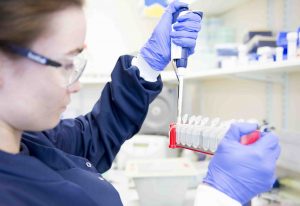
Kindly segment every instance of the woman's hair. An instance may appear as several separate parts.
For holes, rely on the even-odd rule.
[[[78,7],[82,7],[84,3],[84,0],[0,0],[0,50],[6,50],[4,45],[11,44],[16,44],[22,46],[28,46],[40,35],[44,32],[47,27],[47,21],[50,15],[56,12],[72,6]]]

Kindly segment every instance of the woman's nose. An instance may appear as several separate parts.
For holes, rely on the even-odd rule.
[[[69,93],[75,93],[79,92],[79,91],[81,88],[80,82],[78,81],[77,81],[72,84],[67,87],[69,88],[67,88]]]

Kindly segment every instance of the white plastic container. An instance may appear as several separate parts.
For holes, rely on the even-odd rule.
[[[273,54],[274,52],[272,48],[270,47],[264,46],[266,47],[259,47],[257,50],[257,55],[259,56],[258,61],[261,62],[273,62]]]
[[[197,171],[192,164],[190,160],[183,158],[171,158],[169,159],[163,159],[141,160],[134,160],[127,163],[126,170],[126,176],[127,176],[133,179],[139,198],[140,206],[165,206],[169,205],[176,206],[182,206],[184,202],[186,192],[190,184],[197,174]]]
[[[279,62],[283,60],[283,49],[284,51],[283,47],[276,47],[276,62]]]
[[[297,32],[289,32],[287,35],[288,46],[287,51],[288,55],[288,59],[292,59],[296,58],[297,50],[297,42],[298,36]]]

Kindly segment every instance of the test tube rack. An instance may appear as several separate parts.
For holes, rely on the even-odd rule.
[[[198,116],[194,116],[188,117],[188,115],[184,115],[182,118],[182,122],[178,123],[170,123],[169,137],[170,143],[168,148],[181,148],[203,153],[206,154],[213,155],[217,149],[218,146],[230,127],[232,123],[239,122],[247,122],[256,123],[259,121],[253,120],[247,120],[249,121],[241,120],[233,120],[223,121],[219,118],[215,118],[211,120],[207,117]],[[252,133],[248,135],[241,137],[241,144],[247,145],[253,143],[260,138],[261,133],[258,129]]]

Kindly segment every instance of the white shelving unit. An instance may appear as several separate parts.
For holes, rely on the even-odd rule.
[[[192,72],[188,69],[186,70],[185,77],[186,80],[198,79],[201,80],[210,79],[214,79],[228,77],[236,75],[246,75],[261,74],[259,75],[269,74],[267,75],[286,73],[300,71],[300,59],[294,59],[296,60],[291,60],[279,62],[262,63],[258,62],[245,66],[240,66],[233,68],[221,68],[223,69],[215,68],[197,71],[192,71]],[[80,80],[83,85],[90,84],[103,84],[111,80],[109,76],[96,77],[90,78],[83,76],[81,80]],[[163,81],[168,82],[177,81],[176,75],[175,75],[174,71],[162,71],[161,76]]]
[[[220,68],[208,69],[200,71],[190,72],[187,68],[184,78],[187,79],[200,79],[204,80],[206,79],[223,78],[227,76],[247,74],[277,74],[290,72],[299,71],[300,73],[300,59],[297,59],[293,60],[279,62],[275,62],[265,63],[258,62],[245,66],[241,66],[225,69],[227,68],[218,69]],[[174,71],[166,71],[161,74],[163,81],[175,81],[177,80]]]

